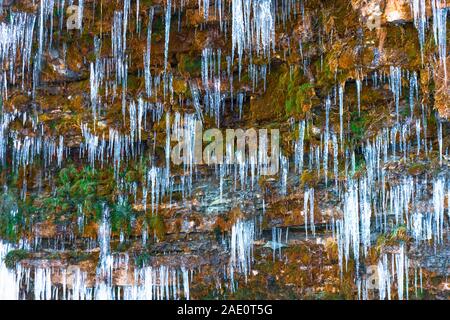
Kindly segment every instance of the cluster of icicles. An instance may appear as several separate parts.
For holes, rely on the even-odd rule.
[[[322,132],[319,146],[310,145],[309,158],[307,163],[304,158],[305,147],[304,143],[305,131],[314,124],[302,120],[298,127],[298,139],[295,144],[295,170],[300,173],[305,169],[314,170],[319,174],[323,171],[325,184],[328,178],[328,169],[333,171],[332,193],[342,202],[340,218],[333,217],[331,228],[338,245],[340,272],[347,271],[347,262],[352,258],[355,262],[356,274],[360,269],[360,261],[364,261],[372,242],[371,236],[376,232],[385,234],[399,227],[404,226],[417,245],[424,241],[428,242],[432,240],[435,246],[445,243],[445,236],[450,216],[450,209],[445,210],[446,198],[450,199],[450,179],[444,166],[438,174],[431,176],[413,176],[406,172],[397,173],[387,168],[389,163],[396,163],[422,153],[429,156],[435,147],[429,137],[430,129],[427,124],[428,109],[424,104],[417,108],[418,85],[416,73],[402,72],[401,68],[391,68],[391,73],[388,78],[396,106],[396,122],[390,127],[382,128],[374,137],[363,142],[360,148],[364,157],[365,170],[362,176],[354,177],[357,170],[356,163],[355,150],[351,150],[339,143],[343,140],[343,88],[339,86],[336,90],[335,103],[340,111],[340,132],[335,132],[332,128],[328,128],[331,97],[325,102],[326,114],[326,126]],[[399,252],[391,255],[392,268],[388,268],[387,255],[383,255],[378,266],[378,290],[380,299],[391,299],[391,289],[396,278],[397,294],[398,299],[408,298],[408,273],[410,268],[405,249],[402,244]],[[403,119],[399,114],[398,100],[401,94],[403,76],[410,82],[410,115]],[[436,114],[437,151],[440,165],[447,158],[448,150],[443,151],[442,123]],[[306,188],[304,199],[304,211],[306,234],[308,238],[308,220],[310,232],[314,235],[314,214],[308,219],[308,199],[311,191]],[[339,176],[339,149],[345,153],[344,168],[345,179]],[[368,298],[367,284],[357,277],[360,293],[359,298]],[[376,74],[372,79],[372,84],[377,87],[384,82],[385,76]],[[329,154],[334,154],[330,164]],[[417,269],[415,282],[417,286]]]
[[[321,145],[305,144],[305,134],[314,130],[314,123],[310,120],[302,120],[297,126],[293,121],[292,128],[298,128],[298,139],[294,141],[295,151],[293,158],[295,174],[299,175],[305,170],[316,171],[319,176],[323,173],[326,183],[330,183],[331,191],[342,203],[342,217],[336,219],[332,225],[332,230],[337,240],[341,273],[346,267],[352,255],[358,271],[360,261],[367,253],[371,245],[371,233],[375,230],[385,233],[396,227],[404,225],[417,242],[432,240],[436,245],[444,242],[445,202],[446,194],[450,194],[449,179],[444,172],[434,177],[413,177],[405,173],[399,179],[385,167],[387,163],[423,153],[430,154],[435,146],[429,136],[427,121],[428,111],[426,105],[417,106],[418,83],[416,74],[395,69],[388,77],[378,75],[372,85],[379,86],[388,80],[395,100],[400,96],[402,77],[406,77],[410,85],[410,116],[404,119],[397,114],[401,122],[396,122],[390,127],[380,129],[379,133],[361,145],[366,169],[362,177],[355,178],[356,167],[355,150],[347,149],[341,142],[347,139],[342,126],[337,132],[329,124],[329,115],[332,108],[339,109],[341,119],[343,115],[344,88],[339,86],[325,102],[326,116],[325,127],[320,131]],[[122,135],[111,128],[108,139],[96,137],[87,126],[83,126],[84,142],[80,149],[80,157],[86,157],[93,166],[97,163],[103,165],[112,159],[114,165],[120,167],[121,162],[136,156],[141,151],[135,141],[139,139],[147,112],[145,103],[139,102],[132,112],[135,123],[130,126],[130,134]],[[233,285],[235,271],[246,276],[250,273],[253,259],[253,241],[255,237],[255,227],[252,221],[238,221],[232,229],[230,241],[230,253],[229,276]],[[161,198],[177,189],[174,180],[170,173],[170,163],[165,167],[150,166],[146,170],[142,201],[144,208],[151,207],[152,212],[156,212]],[[199,115],[175,113],[172,125],[168,117],[158,119],[166,122],[166,130],[174,135],[189,135],[191,142],[195,140],[195,124]],[[111,269],[115,261],[109,253],[109,235],[107,226],[102,224],[100,231],[101,260],[98,271],[103,279],[111,278]],[[254,188],[258,170],[252,171],[250,166],[234,170],[225,164],[216,170],[222,187],[224,177],[227,172],[233,173],[236,180],[241,180],[244,187]],[[399,298],[405,297],[408,275],[407,258],[403,249],[393,257],[397,276],[397,294]],[[315,235],[314,206],[314,188],[306,187],[304,191],[304,208],[306,236]],[[380,298],[391,298],[390,290],[395,274],[388,275],[389,268],[385,267],[387,258],[382,258],[380,268],[382,276],[379,285]],[[279,176],[280,194],[296,189],[296,185],[288,185],[289,159],[281,155]],[[183,197],[189,197],[194,177],[192,168],[185,168],[188,175],[180,180]],[[112,290],[111,284],[100,283],[96,291],[100,298],[113,298],[120,294]],[[442,123],[438,121],[437,126],[439,162],[443,163],[444,159],[442,135]],[[339,178],[339,149],[344,153],[345,181]],[[3,115],[5,124],[16,118],[27,119],[26,115],[16,113]],[[14,158],[23,159],[17,164],[28,164],[28,152]],[[137,297],[124,289],[122,297]],[[328,170],[333,172],[332,181],[328,181]],[[94,297],[92,292],[83,297]],[[363,285],[362,298],[366,295]],[[192,156],[192,148],[186,152]],[[170,145],[170,134],[166,147]],[[151,293],[157,298],[158,293]],[[57,147],[55,153],[60,153]]]
[[[192,272],[183,266],[174,268],[166,265],[134,267],[133,273],[128,254],[111,254],[110,249],[111,226],[109,220],[109,209],[104,206],[102,221],[98,231],[98,240],[100,248],[99,260],[96,272],[95,279],[90,279],[86,270],[82,270],[80,266],[45,266],[46,262],[39,266],[24,266],[18,263],[12,271],[6,267],[4,260],[9,251],[16,248],[0,240],[0,300],[14,300],[21,299],[50,300],[147,300],[190,299],[189,284],[192,277]],[[25,249],[27,244],[22,244]]]
[[[0,286],[0,300],[26,300],[31,299],[40,300],[148,300],[189,299],[189,283],[190,271],[185,269],[175,269],[165,266],[153,267],[149,266],[140,268],[134,270],[134,278],[127,283],[115,284],[110,284],[100,281],[96,283],[89,280],[87,272],[82,270],[78,267],[72,267],[68,269],[60,267],[23,267],[19,266],[14,270],[9,270],[1,263],[0,272],[2,279]]]
[[[5,166],[7,159],[7,151],[9,146],[12,153],[11,163],[16,172],[19,168],[26,168],[33,165],[35,158],[42,158],[44,169],[55,163],[59,166],[62,166],[63,158],[70,151],[64,145],[64,136],[53,137],[44,134],[44,126],[36,120],[35,115],[31,115],[26,112],[22,112],[15,110],[12,112],[3,112],[0,119],[0,163]],[[20,121],[23,126],[30,125],[35,135],[30,135],[22,136],[18,131],[10,129],[10,125],[16,121]]]
[[[219,127],[225,110],[224,86],[228,86],[231,108],[242,117],[245,93],[233,91],[233,62],[237,52],[240,71],[244,52],[254,53],[268,58],[275,49],[275,22],[285,22],[297,7],[295,1],[283,1],[283,10],[276,16],[274,3],[269,0],[249,1],[231,0],[232,53],[228,54],[212,48],[205,48],[202,53],[202,82],[189,82],[192,98],[182,102],[193,106],[193,114],[164,113],[163,102],[175,99],[168,59],[172,11],[176,9],[174,3],[168,0],[164,16],[165,31],[164,74],[151,74],[151,49],[153,10],[147,28],[147,45],[143,56],[144,62],[145,98],[158,98],[160,102],[150,103],[141,97],[134,101],[128,99],[127,94],[129,58],[127,54],[127,38],[131,13],[130,0],[124,0],[123,11],[115,12],[111,35],[112,39],[112,58],[101,58],[101,38],[94,39],[96,60],[90,64],[90,105],[94,122],[92,126],[81,124],[83,140],[77,156],[94,167],[113,163],[116,179],[122,165],[130,160],[139,158],[143,153],[142,136],[144,132],[156,138],[156,132],[149,132],[148,122],[166,122],[166,167],[159,167],[152,163],[146,168],[142,185],[143,199],[136,198],[136,188],[132,188],[135,201],[155,213],[164,196],[181,189],[184,200],[191,195],[195,164],[184,167],[186,173],[177,183],[171,174],[170,153],[171,136],[181,132],[195,142],[195,121],[201,121],[206,114],[214,117]],[[341,203],[342,215],[333,222],[332,231],[338,243],[340,268],[344,270],[351,256],[356,261],[356,270],[371,245],[371,231],[375,229],[384,232],[404,224],[417,242],[432,240],[437,244],[444,242],[445,195],[450,193],[449,178],[444,174],[424,179],[405,175],[397,182],[383,164],[423,152],[428,155],[434,148],[427,123],[428,107],[417,103],[419,90],[416,73],[406,72],[398,67],[391,67],[389,74],[373,74],[372,84],[376,87],[388,82],[396,107],[396,123],[361,145],[367,172],[360,178],[353,177],[357,169],[355,151],[347,148],[345,142],[349,134],[344,121],[344,86],[339,85],[325,102],[326,124],[320,132],[320,145],[306,144],[304,135],[315,130],[313,120],[292,121],[292,128],[299,132],[293,159],[280,155],[279,193],[284,196],[298,188],[287,178],[289,174],[301,175],[304,170],[316,171],[320,178],[321,173]],[[57,286],[51,281],[54,269],[33,269],[34,281],[30,287],[31,269],[8,270],[0,263],[0,297],[23,298],[21,289],[25,286],[25,296],[33,290],[35,299],[60,298],[70,299],[171,298],[189,298],[189,272],[183,268],[176,270],[166,267],[136,269],[134,285],[117,287],[112,282],[112,270],[122,261],[109,252],[109,227],[104,220],[99,232],[101,252],[96,284],[88,287],[86,274],[77,269],[70,278],[67,270],[59,270],[63,275],[62,286]],[[24,88],[27,80],[32,82],[33,92],[38,85],[44,51],[53,47],[53,13],[56,5],[59,13],[64,12],[64,1],[41,0],[37,15],[13,14],[9,22],[0,23],[0,63],[5,71],[0,76],[2,99],[8,99],[8,86],[19,84]],[[73,150],[64,146],[64,137],[47,137],[38,119],[23,112],[2,112],[0,126],[0,163],[6,164],[8,147],[12,151],[12,167],[16,170],[32,165],[37,157],[43,159],[44,169],[55,163],[60,167]],[[253,221],[238,221],[231,231],[229,274],[233,286],[235,272],[249,276],[251,269],[255,228]],[[378,265],[380,299],[389,298],[395,272],[397,278],[398,298],[407,298],[408,260],[402,246],[400,251],[390,257],[396,267],[389,274],[388,255],[383,256]],[[231,176],[233,190],[256,189],[260,168],[247,161],[238,166],[219,165],[214,168],[219,181],[220,197],[225,186],[226,177]],[[116,98],[121,91],[123,125],[129,132],[110,127],[106,136],[97,134],[97,120],[103,116],[108,106],[100,90]],[[433,0],[433,32],[441,61],[446,57],[446,9],[440,1]],[[304,191],[304,209],[306,236],[315,235],[314,188],[307,186]],[[425,0],[414,0],[412,7],[422,47],[427,24],[425,13]],[[265,88],[268,65],[255,65],[250,61],[248,70],[254,89],[263,81]],[[410,117],[402,119],[399,112],[403,78],[410,83]],[[16,120],[30,127],[34,135],[23,137],[9,126]],[[443,148],[442,123],[438,121],[437,127],[439,159],[442,165],[445,156]],[[328,124],[331,108],[339,109],[340,125],[337,131]],[[226,11],[224,3],[217,0],[214,18],[222,19]],[[214,17],[209,11],[209,1],[202,2],[205,20]],[[356,83],[359,112],[361,90],[365,79],[358,79]],[[345,179],[339,177],[339,161],[344,161]],[[5,257],[10,246],[0,243],[1,258]],[[60,22],[55,24],[62,32],[64,15],[60,14]],[[228,64],[226,70],[221,70],[222,55]],[[36,54],[32,52],[34,38],[38,42]],[[26,196],[26,178],[20,194]],[[230,25],[221,21],[220,25],[225,31]],[[140,21],[139,4],[135,20]],[[32,79],[23,78],[32,71]],[[306,71],[308,62],[305,58],[303,67]],[[188,149],[188,156],[192,158],[193,150]],[[346,156],[343,160],[339,158],[340,151]],[[142,30],[138,22],[138,34]],[[368,297],[363,289],[362,297]]]
[[[447,35],[447,25],[448,3],[444,0],[429,0],[429,4],[431,5],[432,13],[432,24],[431,28],[433,35],[434,42],[438,49],[438,55],[441,65],[444,70],[445,82],[447,78],[447,65],[446,61],[447,53]],[[419,42],[422,55],[422,62],[423,60],[423,50],[425,43],[427,30],[429,27],[429,23],[427,15],[427,0],[411,0],[410,3],[415,25],[417,29],[419,37]]]
[[[17,75],[21,75],[21,85],[23,90],[31,85],[33,98],[40,83],[40,75],[46,53],[58,50],[54,45],[60,43],[61,35],[69,22],[70,17],[66,17],[66,9],[77,5],[77,28],[83,33],[83,16],[85,8],[83,0],[39,0],[36,14],[18,13],[12,12],[9,21],[0,24],[0,63],[5,71],[0,76],[0,81],[3,99],[8,99],[8,87],[17,84]],[[297,1],[283,2],[281,14],[276,15],[276,7],[273,0],[244,1],[234,0],[229,2],[217,0],[213,14],[209,14],[209,0],[203,3],[203,14],[206,23],[212,17],[220,19],[220,28],[226,35],[227,29],[232,28],[231,36],[233,47],[232,52],[226,56],[228,73],[226,79],[230,79],[230,93],[233,100],[233,79],[231,72],[234,62],[234,54],[237,52],[240,71],[244,52],[248,52],[251,61],[253,53],[269,58],[271,52],[275,51],[275,21],[285,22],[297,13]],[[143,28],[142,23],[143,19],[139,0],[135,2],[136,13],[132,14],[132,0],[123,0],[123,10],[114,12],[114,16],[111,31],[112,57],[108,58],[101,57],[102,38],[94,38],[96,60],[90,64],[91,109],[93,114],[94,126],[102,110],[102,102],[99,95],[100,89],[104,85],[106,97],[111,91],[116,98],[118,86],[121,87],[122,108],[124,116],[127,102],[128,71],[130,60],[127,51],[127,40],[130,35],[137,34],[140,38]],[[151,46],[154,8],[150,8],[147,30],[147,44],[143,57],[144,67],[141,71],[145,79],[145,93],[147,97],[156,97],[158,92],[163,91],[162,97],[165,101],[169,93],[173,99],[172,77],[168,59],[172,15],[178,10],[178,25],[180,29],[181,12],[185,10],[185,4],[182,0],[178,9],[175,2],[167,1],[164,9],[164,74],[151,74]],[[202,78],[205,91],[204,104],[212,103],[216,112],[223,103],[223,93],[210,94],[208,79]],[[249,75],[255,83],[258,78],[265,78],[267,64],[258,67],[250,62]],[[219,69],[213,80],[215,89],[220,89],[220,78],[225,78],[225,74]],[[228,11],[232,13],[232,19],[221,21]],[[131,30],[130,21],[135,18],[136,30]],[[193,84],[190,89],[195,92],[197,85]],[[38,42],[34,53],[33,42]],[[218,63],[222,59],[219,52]]]

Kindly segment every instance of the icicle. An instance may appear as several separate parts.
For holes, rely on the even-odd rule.
[[[289,159],[286,157],[280,154],[280,165],[281,169],[280,182],[280,195],[286,195],[287,193],[287,180],[289,169]]]
[[[421,133],[420,135],[421,129],[421,124],[420,119],[417,119],[415,123],[416,132],[417,144],[417,155],[421,154],[420,153],[421,143]]]
[[[401,94],[402,85],[401,84],[401,68],[392,66],[390,68],[390,87],[391,91],[394,95],[395,104],[396,108],[396,112],[397,122],[399,121],[399,105]]]
[[[410,113],[411,119],[414,115],[414,100],[417,99],[418,99],[418,87],[417,72],[416,74],[415,70],[410,78],[410,98],[409,96],[410,102]]]
[[[427,22],[426,11],[426,1],[424,0],[412,0],[410,3],[413,14],[415,27],[417,28],[421,52],[422,64],[423,62],[423,51],[425,40]]]
[[[361,79],[357,78],[356,81],[357,98],[358,112],[359,117],[361,114],[361,96],[362,84]]]
[[[434,217],[435,227],[433,228],[435,232],[435,239],[438,244],[442,242],[443,238],[444,226],[443,228],[444,220],[444,210],[445,188],[445,179],[441,176],[434,181],[433,186],[433,195]]]
[[[443,139],[442,126],[442,122],[438,117],[437,122],[438,130],[438,135],[439,153],[439,162],[442,167],[443,161]]]
[[[234,274],[235,270],[240,273],[244,275],[247,282],[247,277],[251,270],[251,266],[253,261],[253,247],[254,235],[255,229],[254,222],[250,221],[245,221],[239,220],[232,226],[230,245],[230,261],[229,265],[230,271],[231,284],[234,288]]]
[[[169,43],[170,32],[171,16],[171,12],[172,8],[171,4],[171,0],[167,0],[167,4],[165,14],[165,37],[164,58],[164,69],[167,73],[168,65]]]
[[[305,127],[305,122],[304,120],[299,122],[299,136],[298,140],[295,144],[295,161],[296,171],[301,175],[303,171],[304,157],[304,147]]]
[[[82,25],[83,20],[84,6],[84,0],[79,0],[78,9],[77,21],[77,25],[80,30],[80,33],[82,33],[83,29],[83,23]]]
[[[433,33],[435,42],[438,47],[438,51],[441,64],[444,70],[445,83],[447,83],[447,68],[446,63],[447,65],[446,59],[447,55],[446,48],[446,33],[447,15],[447,11],[446,4],[439,0],[431,0],[431,3],[433,15]]]
[[[309,188],[305,190],[304,195],[304,217],[305,231],[306,239],[308,239],[308,221],[309,219],[310,230],[314,238],[315,234],[315,230],[314,209],[314,190],[313,188]],[[308,211],[309,213],[309,218],[308,215]]]
[[[152,28],[154,12],[154,8],[152,7],[149,13],[149,21],[147,29],[147,43],[146,50],[144,56],[144,65],[145,81],[145,85],[147,96],[147,97],[151,97],[152,95],[152,86],[151,65],[151,48]]]
[[[326,105],[325,110],[326,108],[326,118],[324,138],[323,145],[323,165],[325,182],[325,186],[329,185],[328,184],[328,166],[329,136],[329,114],[331,106],[331,102],[329,97],[327,97],[325,105]]]
[[[332,137],[333,151],[333,169],[335,184],[335,189],[337,193],[339,190],[339,174],[338,170],[339,162],[338,158],[339,156],[338,152],[339,152],[338,148],[339,148],[336,134],[333,133]]]
[[[90,67],[90,91],[91,103],[92,113],[94,121],[94,127],[97,121],[97,103],[99,86],[99,82],[94,65],[95,64],[91,62]]]
[[[338,88],[339,94],[339,106],[340,124],[340,145],[343,146],[343,130],[344,128],[343,119],[344,109],[343,111],[344,103],[344,89],[343,85],[339,85],[339,90]]]

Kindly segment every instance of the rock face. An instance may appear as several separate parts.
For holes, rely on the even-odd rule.
[[[447,14],[445,1],[365,0],[310,0],[276,1],[272,0],[182,1],[86,0],[74,3],[60,0],[0,0],[0,97],[0,182],[4,186],[0,199],[0,276],[0,298],[115,299],[205,298],[270,299],[340,298],[353,299],[449,297],[442,265],[447,258],[449,173],[449,84],[447,72]],[[227,130],[240,129],[235,142],[244,146],[243,153],[232,147],[212,148],[227,137]],[[253,138],[251,129],[256,129],[257,151],[244,144]],[[265,175],[268,163],[278,165],[275,174]],[[419,273],[425,279],[420,289],[413,276]],[[206,159],[219,158],[222,151],[224,162],[210,163]],[[379,279],[375,288],[371,283],[374,269]],[[202,161],[191,162],[199,148]],[[278,135],[280,153],[275,150]]]

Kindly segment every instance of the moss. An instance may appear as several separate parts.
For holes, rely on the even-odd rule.
[[[28,251],[23,250],[13,250],[9,252],[8,253],[4,259],[4,262],[7,268],[12,269],[14,269],[17,264],[18,263],[23,260],[29,258],[30,255]]]
[[[200,74],[201,70],[201,58],[192,54],[193,55],[182,54],[179,59],[178,70],[179,68],[180,73],[187,73],[192,76]]]
[[[313,171],[308,170],[304,170],[300,179],[301,183],[301,186],[310,186],[312,187],[316,185],[317,183],[317,177],[314,173]]]
[[[69,251],[68,253],[68,257],[67,257],[69,262],[72,263],[76,264],[81,262],[84,261],[90,260],[92,257],[92,255],[90,253],[81,251]]]
[[[150,260],[153,255],[149,252],[141,252],[134,257],[135,266],[139,268],[141,268],[147,265],[149,265],[148,264]]]
[[[250,110],[253,118],[260,120],[273,120],[275,119],[279,121],[290,116],[298,118],[304,118],[305,113],[309,111],[314,103],[318,102],[315,91],[315,85],[312,83],[303,75],[298,67],[290,68],[284,64],[279,67],[272,70],[267,79],[267,87],[272,89],[266,91],[262,96],[255,99],[251,99],[250,104]],[[240,82],[245,82],[244,75]],[[269,108],[266,106],[272,106]]]
[[[18,225],[20,225],[22,221],[22,215],[18,211],[18,206],[17,204],[18,200],[13,193],[9,192],[4,192],[0,197],[0,236],[4,239],[11,241],[16,241],[18,238]]]
[[[406,226],[405,225],[401,225],[396,227],[392,230],[392,231],[386,234],[381,234],[377,239],[377,246],[376,246],[378,251],[381,251],[382,248],[386,246],[393,246],[398,245],[402,243],[408,242],[410,240],[410,236],[408,235]]]
[[[289,98],[287,99],[285,104],[287,113],[290,114],[298,113],[302,113],[309,110],[311,106],[311,99],[314,95],[314,85],[310,83],[304,83],[299,86],[297,86],[291,82],[289,82],[288,89]]]
[[[330,61],[331,57],[328,57],[325,62],[324,60],[322,63],[320,59],[316,61],[314,66],[315,66],[317,74],[317,86],[322,87],[324,91],[328,91],[332,86],[334,83],[334,72],[331,71],[330,66]]]
[[[361,111],[361,115],[356,111],[351,113],[351,117],[350,130],[352,134],[352,138],[356,144],[357,143],[360,142],[365,136],[367,128],[369,122],[369,118],[366,113],[362,112]]]
[[[322,292],[318,292],[313,295],[314,299],[317,300],[345,300],[345,296],[343,294],[339,293],[334,293],[323,291]]]
[[[152,6],[153,4],[153,0],[141,0],[141,5],[144,7],[148,8]]]
[[[166,227],[163,218],[159,215],[154,215],[149,218],[148,223],[150,230],[154,233],[157,238],[161,240],[164,239],[166,231]]]
[[[24,216],[33,218],[26,221],[27,225],[41,221],[48,220],[56,224],[65,225],[76,222],[80,208],[84,215],[86,224],[100,220],[103,204],[106,203],[114,203],[111,207],[114,216],[118,222],[115,226],[120,225],[120,229],[127,233],[130,231],[129,224],[133,211],[127,202],[116,201],[114,192],[116,184],[110,168],[99,170],[95,170],[87,166],[79,168],[69,162],[67,166],[59,171],[55,180],[55,184],[51,194],[47,192],[43,192],[37,196],[30,196],[26,198],[27,203],[20,202],[19,213],[15,219],[20,219]]]
[[[355,171],[354,176],[359,178],[360,177],[366,172],[366,163],[363,155],[359,154],[355,155]]]
[[[408,173],[414,176],[420,175],[421,174],[426,170],[426,166],[424,164],[420,163],[413,163],[408,169]]]
[[[114,205],[110,213],[111,217],[111,226],[113,232],[123,232],[126,234],[131,234],[131,221],[134,215],[134,211],[129,203],[127,198],[121,198],[118,203]]]

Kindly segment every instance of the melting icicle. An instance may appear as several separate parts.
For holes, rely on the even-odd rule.
[[[438,136],[439,152],[439,162],[442,167],[443,157],[443,141],[442,126],[442,122],[439,118],[437,121]]]
[[[401,84],[401,68],[392,66],[390,68],[390,87],[391,91],[394,95],[394,96],[396,111],[397,123],[399,120],[399,106],[401,94],[402,87]]]
[[[328,183],[328,163],[329,143],[329,114],[331,106],[331,102],[329,96],[326,100],[326,118],[325,131],[323,141],[323,166],[324,172],[325,184],[327,187]]]
[[[234,289],[234,273],[238,272],[244,275],[247,282],[247,277],[251,270],[251,266],[253,261],[253,245],[255,233],[255,229],[254,222],[250,221],[245,221],[239,220],[232,226],[230,245],[230,264],[229,262],[231,284]]]
[[[421,51],[421,55],[422,61],[423,63],[423,49],[425,41],[427,23],[426,10],[426,1],[424,0],[412,0],[410,3],[413,14],[415,27],[417,28],[419,38],[419,42]],[[434,0],[432,0],[433,3]]]
[[[303,171],[304,159],[304,147],[305,127],[305,122],[304,120],[299,122],[299,136],[298,140],[295,144],[295,161],[296,171],[301,175]]]
[[[445,188],[445,179],[441,176],[434,181],[433,186],[433,197],[434,215],[434,219],[435,224],[434,228],[436,241],[438,244],[442,242],[443,238],[444,226],[444,210]]]
[[[304,218],[305,228],[306,238],[308,238],[308,218],[309,220],[310,230],[314,238],[315,234],[315,230],[314,209],[314,189],[312,188],[308,188],[304,193]],[[308,215],[308,211],[309,213],[309,218]]]
[[[356,79],[356,82],[357,98],[358,114],[360,117],[361,113],[361,97],[362,83],[360,79]]]
[[[446,43],[447,41],[446,36],[447,14],[447,10],[445,2],[446,1],[442,2],[442,0],[431,0],[431,3],[433,15],[433,30],[434,38],[435,42],[438,47],[439,58],[444,71],[444,75],[445,83],[447,83],[447,64],[446,60],[447,56]]]
[[[343,146],[343,132],[344,126],[343,122],[344,106],[344,89],[343,85],[339,85],[339,90],[338,88],[339,94],[339,107],[340,125],[340,145]]]
[[[172,8],[171,4],[171,0],[167,0],[167,3],[165,15],[165,37],[164,58],[164,68],[165,72],[167,72],[168,64],[169,44],[170,31],[171,17],[171,12]]]
[[[151,97],[152,95],[152,86],[151,65],[151,45],[152,31],[152,27],[154,12],[154,8],[152,7],[149,14],[149,21],[147,29],[147,43],[146,50],[144,56],[144,65],[145,81],[145,85],[147,96],[147,97]]]

